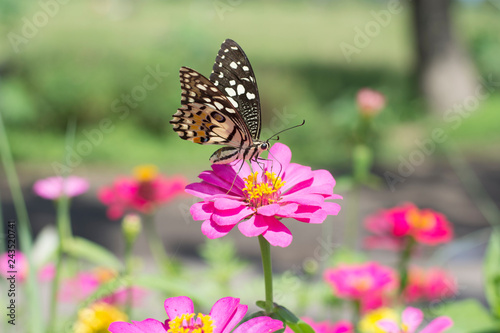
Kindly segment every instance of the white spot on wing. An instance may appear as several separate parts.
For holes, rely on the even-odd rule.
[[[224,74],[221,72],[218,77],[221,78],[223,78]]]
[[[232,104],[236,109],[238,107],[238,103],[231,97],[228,97],[228,99]],[[235,112],[230,112],[233,113]]]
[[[210,87],[210,89],[214,92],[218,92],[218,89],[215,87]]]
[[[236,50],[238,50],[238,48],[234,46],[232,46],[231,49]]]
[[[241,68],[245,71],[249,71],[249,67],[248,66],[244,66]]]
[[[235,80],[231,80],[230,82],[229,80],[230,85],[232,86],[236,84],[236,81]]]
[[[236,63],[234,61],[230,63],[230,67],[234,69],[236,69],[238,67]]]
[[[214,104],[218,110],[221,110],[223,107],[223,105],[219,102],[215,101]]]
[[[206,91],[207,90],[205,86],[201,84],[198,84],[195,86],[202,90]]]
[[[244,93],[245,93],[245,89],[243,85],[239,84],[237,87],[237,91],[238,95],[240,95]]]
[[[247,92],[246,97],[250,100],[255,99],[256,96],[254,96],[256,95],[249,92]]]
[[[234,96],[236,95],[236,91],[232,88],[226,87],[225,89],[226,93],[230,96]]]

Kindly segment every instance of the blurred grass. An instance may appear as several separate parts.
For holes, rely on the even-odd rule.
[[[412,64],[414,60],[409,9],[391,17],[391,23],[348,63],[338,46],[343,42],[353,44],[355,26],[362,28],[373,19],[371,12],[385,9],[385,3],[373,1],[338,2],[320,2],[293,1],[285,2],[241,1],[217,11],[211,1],[168,2],[162,1],[135,2],[83,1],[61,5],[57,13],[19,53],[14,53],[6,38],[0,42],[0,109],[6,119],[14,156],[18,162],[49,164],[63,159],[65,151],[63,137],[68,119],[77,119],[77,143],[87,140],[82,131],[96,129],[103,118],[109,118],[115,128],[83,158],[83,162],[130,165],[145,163],[168,165],[175,169],[207,162],[215,148],[199,146],[179,139],[167,122],[180,104],[180,88],[177,75],[180,66],[189,66],[208,76],[220,44],[226,38],[232,38],[241,44],[249,57],[256,74],[262,101],[265,133],[272,133],[306,119],[306,126],[282,135],[281,140],[294,148],[295,160],[313,165],[327,167],[349,165],[351,150],[350,132],[357,118],[354,98],[357,90],[366,86],[382,91],[388,97],[388,108],[375,120],[381,132],[382,147],[379,158],[385,163],[396,162],[398,154],[413,148],[413,141],[437,126],[446,126],[426,116],[425,107],[416,95]],[[486,3],[473,7],[455,5],[455,25],[463,42],[471,51],[481,75],[500,74],[498,62],[499,36],[493,32],[500,30],[499,11]],[[496,91],[472,115],[450,134],[464,149],[479,155],[477,147],[489,152],[500,139],[500,135],[495,126],[499,121],[500,93]],[[124,94],[129,94],[148,75],[147,67],[157,68],[170,74],[134,108],[129,108],[130,114],[124,121],[113,110],[113,104]],[[41,9],[37,3],[14,8],[0,26],[0,34],[21,33],[23,17],[31,17]],[[492,158],[488,152],[483,158]]]

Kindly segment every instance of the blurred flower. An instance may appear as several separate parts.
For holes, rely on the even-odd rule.
[[[385,99],[384,95],[377,91],[367,88],[363,88],[358,91],[356,99],[358,107],[362,115],[369,116],[373,116],[379,113],[385,106]]]
[[[336,323],[331,323],[327,321],[321,322],[315,322],[309,318],[302,318],[302,320],[311,326],[315,333],[354,333],[354,329],[352,324],[347,321],[340,321]],[[287,327],[284,333],[293,333],[292,329]]]
[[[360,302],[360,309],[362,313],[383,306],[386,301],[387,294],[395,290],[398,284],[395,272],[389,267],[382,266],[375,262],[368,262],[361,264],[343,264],[335,268],[327,269],[324,274],[324,279],[333,289],[334,293],[337,297]]]
[[[451,297],[457,293],[457,285],[455,279],[445,271],[436,267],[426,270],[416,267],[411,267],[409,271],[409,277],[408,284],[405,290],[405,300],[409,303],[423,301],[427,301],[431,302]]]
[[[414,333],[423,320],[424,319],[423,312],[419,309],[411,307],[407,307],[402,313],[401,318],[401,324],[399,321],[392,318],[385,318],[376,322],[376,326],[380,328],[382,333]],[[453,321],[448,317],[442,316],[433,320],[424,328],[419,333],[442,333],[453,325]]]
[[[4,278],[8,278],[14,273],[6,273],[9,271],[16,271],[16,281],[23,282],[27,278],[29,270],[28,262],[26,257],[23,253],[16,249],[15,252],[11,254],[7,252],[3,253],[0,257],[0,273]]]
[[[72,197],[77,196],[87,191],[89,187],[88,181],[83,178],[75,176],[63,177],[58,176],[54,177],[50,177],[36,181],[33,186],[34,192],[39,196],[46,199],[53,200],[59,199],[61,196],[65,195],[68,197]]]
[[[208,316],[201,313],[195,314],[192,300],[189,297],[181,296],[165,299],[164,306],[168,319],[164,323],[151,318],[139,322],[134,320],[132,324],[124,322],[114,322],[109,327],[109,331],[113,333],[167,333],[202,332],[221,333],[251,333],[274,332],[283,328],[283,322],[267,317],[256,317],[244,323],[233,331],[233,328],[242,320],[248,309],[247,305],[239,304],[239,298],[227,297],[219,299],[213,306]]]
[[[365,246],[369,248],[382,248],[395,250],[399,250],[403,248],[408,237],[412,237],[418,243],[429,245],[435,245],[448,242],[453,238],[453,229],[451,224],[444,215],[430,209],[420,209],[410,202],[403,205],[385,210],[380,211],[367,217],[365,221],[365,227],[374,234],[365,238]]]
[[[29,272],[29,266],[28,261],[25,255],[20,251],[16,249],[15,254],[10,254],[6,252],[0,255],[0,276],[8,278],[14,273],[6,273],[9,271],[16,271],[16,281],[21,283],[25,281],[28,276]],[[38,269],[37,275],[39,282],[45,282],[50,281],[54,277],[55,269],[54,265],[51,263],[45,265]]]
[[[378,327],[376,323],[382,320],[389,320],[398,321],[398,315],[395,310],[386,307],[382,307],[371,311],[365,314],[361,319],[358,326],[361,333],[386,333],[382,328]]]
[[[97,268],[88,272],[81,272],[72,278],[66,279],[62,284],[60,294],[60,300],[67,302],[80,302],[86,299],[94,293],[102,284],[114,279],[117,275],[115,271],[105,268]],[[141,301],[145,295],[145,290],[133,286],[129,288],[125,287],[120,287],[112,293],[98,300],[102,302],[114,305],[125,305],[127,302],[130,290],[132,299],[132,305],[137,306]]]
[[[156,167],[151,165],[145,165],[134,168],[134,177],[120,177],[115,180],[111,186],[101,188],[98,193],[98,197],[101,202],[108,206],[107,214],[109,218],[114,220],[119,218],[127,212],[136,212],[148,214],[153,212],[157,207],[170,201],[178,195],[183,192],[186,182],[184,178],[180,176],[176,176],[168,178],[158,174]]]
[[[78,318],[73,327],[73,333],[101,333],[108,332],[108,328],[110,324],[116,321],[124,321],[128,320],[127,315],[108,303],[99,302],[101,303],[95,303],[86,308],[83,309],[78,312]]]
[[[258,164],[251,161],[252,169],[257,170],[262,170],[261,174],[252,171],[248,164],[241,162],[230,164],[212,165],[212,170],[202,172],[199,176],[203,182],[190,184],[186,188],[187,192],[204,200],[193,205],[190,210],[194,220],[203,220],[201,229],[204,235],[211,239],[222,237],[228,234],[237,224],[241,233],[248,237],[263,236],[271,245],[285,247],[291,243],[293,237],[290,231],[280,220],[284,218],[293,218],[301,222],[310,223],[322,223],[328,215],[337,215],[341,206],[337,203],[325,201],[331,199],[341,199],[342,197],[333,193],[335,181],[330,172],[323,170],[312,171],[310,167],[291,163],[291,150],[284,144],[276,143],[270,150],[268,160],[260,160]],[[278,170],[278,175],[273,170]]]

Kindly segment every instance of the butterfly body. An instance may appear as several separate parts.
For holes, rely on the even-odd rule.
[[[181,106],[174,115],[170,123],[181,138],[200,144],[213,144],[226,146],[216,151],[210,158],[210,162],[214,164],[223,164],[232,162],[236,160],[256,160],[262,152],[269,149],[269,142],[260,140],[261,118],[261,111],[258,90],[253,71],[247,57],[239,45],[228,38],[221,46],[209,79],[196,71],[187,67],[180,67],[180,80],[182,92],[181,99]]]

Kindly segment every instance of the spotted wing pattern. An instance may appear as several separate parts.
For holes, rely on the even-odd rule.
[[[259,139],[261,127],[261,110],[259,94],[253,70],[247,57],[241,47],[234,41],[230,39],[226,39],[221,46],[215,61],[210,79],[227,97],[234,107],[238,110],[246,124],[254,140]]]
[[[181,99],[181,106],[173,116],[173,118],[170,122],[174,129],[182,139],[188,140],[200,144],[211,144],[226,145],[240,149],[246,148],[253,143],[251,134],[248,129],[244,120],[232,103],[212,82],[201,74],[194,70],[186,67],[181,67],[180,72],[180,79],[182,92]]]

